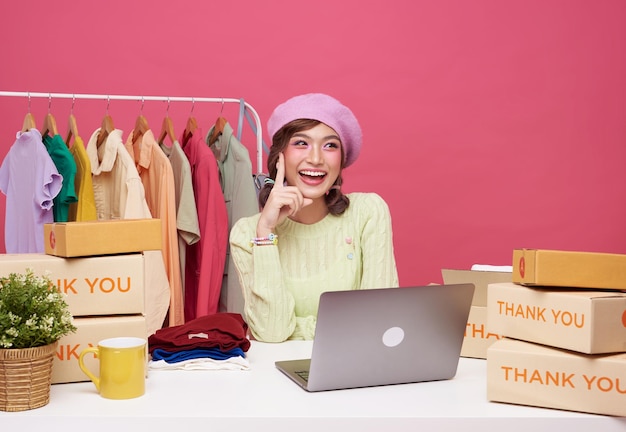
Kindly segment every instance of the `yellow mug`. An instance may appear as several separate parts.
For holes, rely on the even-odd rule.
[[[100,341],[97,346],[93,346],[85,349],[79,355],[79,365],[81,369],[91,380],[102,397],[110,399],[129,399],[141,396],[145,393],[145,383],[147,360],[146,339],[134,337],[115,337]],[[99,378],[84,365],[84,356],[92,352],[99,361]]]

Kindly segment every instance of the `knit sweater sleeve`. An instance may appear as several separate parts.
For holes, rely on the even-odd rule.
[[[390,211],[385,201],[378,195],[374,193],[355,194],[353,201],[354,206],[363,211],[364,223],[361,238],[363,269],[360,288],[365,289],[397,287],[399,283],[397,269],[394,254],[392,224]]]
[[[249,241],[256,236],[256,227],[259,215],[239,219],[232,228],[230,237],[231,255],[238,272],[245,303],[244,314],[252,335],[258,340],[269,342],[281,342],[289,338],[295,329],[296,323],[294,298],[284,285],[278,249],[276,246],[252,246]]]

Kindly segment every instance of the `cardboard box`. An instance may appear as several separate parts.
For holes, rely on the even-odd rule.
[[[487,352],[487,348],[503,336],[492,332],[487,327],[487,307],[481,306],[472,306],[469,313],[468,321],[461,350],[460,356],[463,357],[486,359]]]
[[[52,384],[91,381],[79,367],[78,358],[83,349],[92,346],[96,346],[100,340],[115,337],[133,337],[148,338],[144,317],[140,315],[130,315],[126,316],[113,316],[78,318],[74,319],[74,324],[77,328],[76,332],[59,339],[56,355],[53,362],[52,379]],[[98,377],[99,365],[96,357],[90,354],[84,357],[84,364]]]
[[[513,269],[512,282],[530,286],[543,286],[581,288],[626,290],[626,255],[618,254],[527,249],[515,249],[513,255]]]
[[[127,219],[125,220],[108,220],[84,222],[72,222],[44,224],[44,241],[46,254],[64,257],[95,256],[100,255],[130,253],[150,250],[161,250],[162,244],[161,219]]]
[[[513,281],[511,272],[478,271],[468,270],[445,269],[441,270],[444,284],[474,283],[475,287],[474,296],[472,301],[472,305],[477,306],[487,306],[487,287],[489,283],[508,282]]]
[[[0,276],[7,276],[11,273],[21,273],[30,268],[35,274],[48,276],[58,286],[60,291],[67,295],[66,299],[72,316],[76,316],[144,313],[145,278],[144,269],[144,256],[140,253],[130,254],[80,258],[64,258],[43,254],[0,254]]]
[[[605,415],[626,416],[626,353],[598,355],[583,354],[518,340],[503,338],[494,343],[487,350],[487,396],[490,401],[518,404]]]
[[[487,321],[489,329],[508,337],[529,341],[589,354],[597,354],[615,352],[626,352],[626,293],[614,291],[586,290],[563,290],[520,286],[510,282],[488,285],[488,305]]]

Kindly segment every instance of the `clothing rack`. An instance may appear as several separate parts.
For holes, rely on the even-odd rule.
[[[257,159],[257,173],[262,173],[263,169],[262,156],[263,158],[263,150],[262,127],[259,115],[253,107],[242,99],[230,98],[198,97],[162,96],[145,96],[104,94],[54,93],[32,92],[0,91],[0,97],[24,97],[47,98],[51,100],[52,98],[61,99],[81,99],[104,100],[109,101],[113,100],[136,101],[142,102],[147,101],[180,102],[190,102],[193,104],[197,102],[208,103],[231,103],[244,104],[246,110],[252,113],[256,126],[253,131],[256,135]]]

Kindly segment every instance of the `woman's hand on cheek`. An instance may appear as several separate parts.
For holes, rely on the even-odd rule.
[[[262,211],[257,227],[257,237],[264,237],[273,232],[275,227],[282,222],[289,216],[295,215],[300,209],[312,203],[311,199],[305,198],[297,187],[285,185],[284,182],[285,176],[284,155],[280,152],[277,164],[277,171],[275,183],[270,193],[267,201]]]

